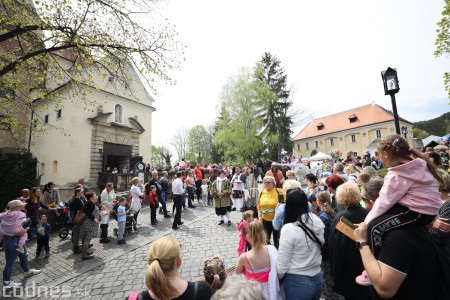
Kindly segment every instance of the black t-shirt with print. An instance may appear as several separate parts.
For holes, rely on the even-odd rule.
[[[209,284],[203,281],[199,281],[198,284],[198,289],[196,298],[194,298],[195,282],[188,282],[188,284],[187,288],[183,294],[176,298],[171,299],[174,300],[210,300],[213,294],[212,289]],[[142,300],[155,300],[150,295],[148,291],[148,290],[141,292],[142,298]]]
[[[419,226],[406,226],[387,232],[383,237],[383,244],[378,257],[378,261],[399,272],[406,274],[406,277],[399,289],[397,293],[392,299],[400,300],[401,299],[409,300],[420,299],[436,299],[436,284],[438,280],[436,271],[438,262],[434,255],[432,242],[428,233],[424,227]],[[371,300],[381,299],[376,293],[375,289],[371,285],[370,290]]]

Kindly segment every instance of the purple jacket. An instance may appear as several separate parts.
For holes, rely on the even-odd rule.
[[[4,231],[8,234],[15,234],[20,231],[22,230],[22,223],[23,221],[26,217],[25,213],[21,211],[8,211],[4,213],[0,213],[0,222]]]

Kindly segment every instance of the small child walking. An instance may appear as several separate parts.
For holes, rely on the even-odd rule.
[[[25,208],[25,203],[20,200],[13,200],[8,203],[8,210],[4,213],[0,213],[0,241],[4,241],[3,240],[4,235],[14,235],[18,232],[22,230],[23,226],[23,222],[27,219],[25,212],[20,211]],[[24,252],[23,247],[26,243],[27,237],[27,232],[19,238],[16,252],[23,254]],[[20,210],[12,210],[16,208]]]
[[[156,213],[158,206],[159,203],[155,185],[151,185],[150,188],[149,200],[150,204],[150,208],[151,224],[152,226],[156,226],[157,224]]]
[[[212,288],[214,293],[215,292],[220,289],[224,284],[227,278],[227,274],[225,268],[225,264],[223,260],[218,257],[213,258],[208,260],[204,262],[204,266],[203,269],[205,280]]]
[[[101,231],[101,237],[99,242],[102,243],[109,243],[110,241],[108,238],[108,230],[110,215],[110,211],[108,207],[104,204],[103,203],[100,207],[100,217],[101,221],[100,225]]]
[[[436,166],[421,153],[412,148],[402,136],[393,134],[386,137],[379,142],[378,147],[382,163],[390,167],[384,179],[383,185],[372,209],[363,221],[368,225],[368,243],[376,259],[382,246],[382,237],[384,233],[394,228],[398,228],[407,225],[425,226],[432,222],[442,206],[441,197],[438,184],[443,181],[438,172]],[[367,272],[363,270],[363,273],[355,279],[359,285],[372,285]]]
[[[41,215],[39,219],[40,221],[36,228],[37,234],[36,236],[37,244],[36,256],[34,260],[36,261],[40,260],[40,256],[42,248],[44,248],[45,254],[45,258],[48,258],[50,255],[49,239],[51,231],[51,226],[47,222],[47,216],[45,215]]]
[[[238,255],[240,256],[241,254],[251,250],[251,246],[249,242],[248,244],[247,237],[247,228],[249,223],[253,221],[253,211],[251,210],[246,210],[242,215],[242,219],[238,225],[237,230],[239,234],[240,238],[239,240]]]
[[[125,229],[126,221],[126,216],[130,211],[131,210],[126,210],[125,204],[126,206],[127,201],[125,197],[121,197],[119,201],[119,205],[117,209],[117,213],[118,231],[118,238],[117,245],[126,244],[126,240],[124,238]]]
[[[202,203],[204,207],[208,206],[208,187],[207,180],[203,178],[201,187],[202,197]]]

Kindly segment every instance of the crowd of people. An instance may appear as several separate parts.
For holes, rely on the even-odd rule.
[[[242,219],[237,225],[238,240],[235,273],[244,275],[245,280],[230,280],[227,276],[224,260],[216,256],[204,262],[204,281],[190,282],[181,278],[178,271],[182,264],[182,246],[170,235],[151,243],[148,256],[148,269],[145,277],[146,291],[129,295],[131,299],[204,299],[292,299],[437,299],[444,293],[438,277],[443,272],[448,272],[450,259],[450,175],[431,159],[432,155],[415,151],[400,135],[389,135],[379,142],[377,156],[370,158],[369,165],[348,153],[345,159],[324,165],[323,178],[317,178],[315,174],[307,174],[304,182],[299,182],[294,170],[282,172],[277,163],[272,163],[265,172],[250,162],[242,168],[237,164],[231,168],[221,164],[209,166],[198,164],[192,169],[188,162],[181,161],[170,180],[167,171],[163,171],[161,178],[156,170],[151,173],[151,179],[146,183],[137,177],[133,179],[129,197],[116,197],[113,184],[108,184],[98,198],[80,179],[69,204],[73,219],[83,219],[74,224],[72,237],[73,253],[81,253],[82,261],[93,258],[90,248],[92,239],[100,237],[100,243],[109,243],[108,226],[110,215],[118,221],[118,245],[126,243],[124,233],[129,223],[133,231],[139,231],[138,217],[143,204],[150,204],[150,226],[158,226],[158,214],[165,218],[173,218],[172,229],[177,230],[183,225],[182,213],[185,208],[195,209],[195,196],[199,205],[213,206],[219,226],[233,226],[232,210],[242,211]],[[4,285],[12,287],[17,285],[10,280],[14,260],[18,257],[26,276],[37,274],[39,270],[30,269],[26,257],[26,240],[36,238],[38,245],[35,259],[40,260],[42,248],[47,259],[50,255],[47,241],[51,229],[46,220],[50,214],[57,216],[59,194],[53,183],[48,183],[42,195],[38,187],[24,192],[22,198],[10,202],[8,211],[0,216],[0,231],[7,260],[3,277]],[[29,219],[30,229],[25,230],[22,221],[15,224],[14,230],[8,230],[8,215],[14,216],[15,220]],[[389,168],[384,180],[378,176],[377,169],[383,165]],[[352,239],[342,231],[343,221],[352,228]],[[167,202],[173,200],[172,214],[168,211]],[[41,208],[48,212],[44,215],[36,213]]]

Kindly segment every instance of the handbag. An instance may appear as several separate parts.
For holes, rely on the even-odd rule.
[[[73,219],[73,223],[77,225],[81,225],[84,221],[86,218],[86,214],[84,212],[80,211],[75,215],[75,217]]]

